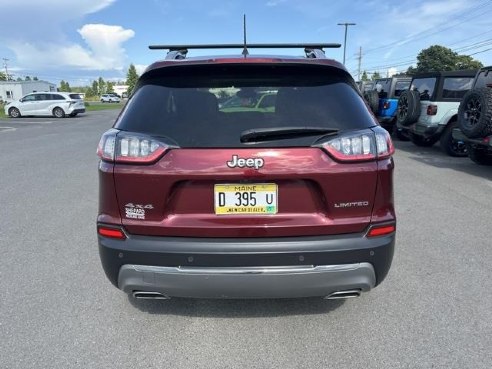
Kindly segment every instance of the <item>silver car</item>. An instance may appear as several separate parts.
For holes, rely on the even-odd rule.
[[[13,118],[17,118],[23,116],[53,116],[57,118],[62,118],[66,116],[70,116],[73,117],[80,113],[85,113],[85,107],[84,102],[80,97],[80,95],[60,92],[35,92],[24,96],[24,97],[19,100],[8,103],[4,108],[6,114]]]

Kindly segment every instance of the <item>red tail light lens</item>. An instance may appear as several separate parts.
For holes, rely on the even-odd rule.
[[[389,109],[390,105],[391,104],[387,101],[383,103],[383,109]]]
[[[393,233],[396,229],[395,225],[386,225],[382,226],[375,226],[371,228],[367,234],[367,237],[374,237],[386,235]]]
[[[394,147],[389,134],[386,130],[380,127],[374,127],[376,128],[344,134],[329,141],[321,145],[331,156],[340,161],[366,161],[386,158],[390,156],[394,153]]]
[[[427,115],[436,115],[437,113],[438,108],[437,105],[428,105],[427,108]]]
[[[169,148],[167,145],[152,138],[142,135],[119,131],[115,129],[111,129],[102,135],[97,151],[98,156],[103,160],[118,163],[138,163],[145,164],[152,163],[163,155]]]
[[[126,236],[124,232],[120,229],[114,228],[110,228],[101,226],[99,227],[98,228],[98,234],[104,237],[119,239],[126,239]]]

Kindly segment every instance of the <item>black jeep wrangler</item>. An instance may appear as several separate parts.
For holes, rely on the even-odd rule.
[[[458,125],[460,127],[453,130],[453,138],[465,142],[470,159],[478,164],[485,165],[492,165],[492,65],[479,70],[474,80],[472,89],[466,93],[459,107],[458,114]]]

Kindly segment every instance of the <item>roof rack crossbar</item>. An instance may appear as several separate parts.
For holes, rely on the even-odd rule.
[[[307,58],[325,58],[323,48],[339,48],[342,44],[334,43],[285,43],[273,44],[263,43],[261,44],[247,44],[247,48],[266,49],[276,49],[299,48],[304,49]],[[149,49],[154,50],[169,50],[166,59],[184,59],[189,49],[244,49],[245,45],[243,44],[202,44],[200,45],[149,45]]]
[[[242,49],[244,48],[244,44],[204,44],[200,45],[149,45],[149,49],[156,50],[162,49],[167,50],[173,51],[177,50],[202,49],[233,49],[237,48]],[[270,44],[266,43],[264,44],[247,44],[248,48],[303,48],[315,49],[332,48],[338,48],[342,45],[338,43],[288,43]]]

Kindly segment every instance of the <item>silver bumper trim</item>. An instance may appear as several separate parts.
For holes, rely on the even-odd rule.
[[[310,265],[296,266],[248,267],[168,267],[137,265],[123,265],[119,271],[118,287],[129,294],[138,291],[158,292],[166,296],[177,297],[220,298],[284,298],[318,296],[327,296],[337,291],[359,289],[366,292],[375,286],[376,280],[374,269],[370,263],[357,263],[355,264],[327,265],[315,266]]]

